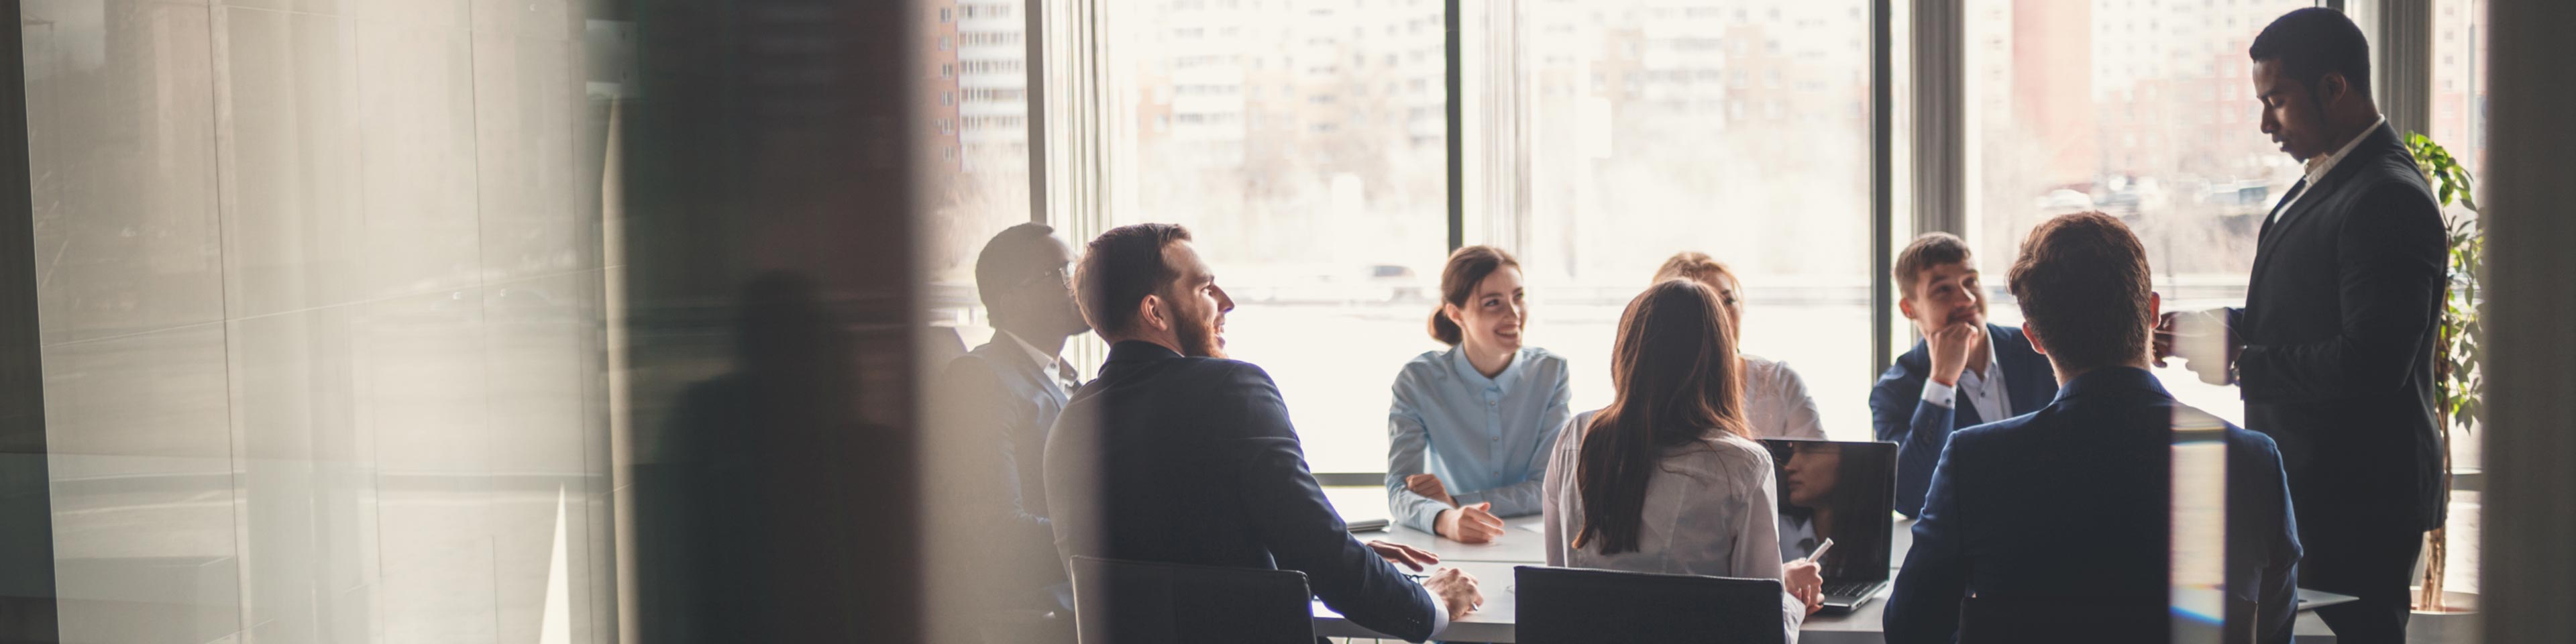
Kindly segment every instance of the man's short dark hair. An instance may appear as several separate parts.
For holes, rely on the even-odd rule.
[[[2140,242],[2122,221],[2097,211],[2058,216],[2036,225],[2024,241],[2008,276],[2010,291],[2017,297],[2027,327],[2035,329],[2047,352],[2061,369],[2080,370],[2137,363],[2147,356],[2150,329],[2157,312],[2150,308],[2150,269]]]
[[[1048,225],[1031,222],[1014,225],[999,232],[982,248],[976,260],[974,271],[979,299],[988,311],[1001,310],[998,299],[1025,282],[1058,267],[1044,264],[1043,244],[1053,241],[1054,229]]]
[[[1893,268],[1893,274],[1901,297],[1912,299],[1920,274],[1934,266],[1952,264],[1967,264],[1973,260],[1973,254],[1966,242],[1958,236],[1944,232],[1930,232],[1917,237],[1901,251]]]
[[[1176,224],[1146,223],[1113,228],[1088,243],[1084,256],[1078,264],[1075,278],[1077,300],[1086,321],[1099,333],[1105,336],[1128,333],[1136,320],[1137,303],[1178,279],[1178,271],[1165,260],[1163,250],[1172,243],[1191,239],[1188,229]]]
[[[2367,42],[2359,27],[2342,12],[2327,8],[2311,7],[2291,11],[2272,22],[2257,35],[2248,49],[2250,59],[2256,61],[2273,60],[2279,63],[2281,77],[2300,82],[2311,92],[2316,91],[2319,83],[2327,73],[2339,73],[2345,78],[2354,92],[2363,97],[2371,96],[2370,59]]]

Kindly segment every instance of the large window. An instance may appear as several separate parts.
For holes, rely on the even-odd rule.
[[[2450,151],[2475,178],[2482,179],[2489,141],[2486,121],[2488,52],[2488,0],[2435,0],[2432,43],[2431,106],[2429,136]],[[2477,592],[2482,485],[2458,485],[2452,496],[2452,509],[2447,527],[2449,557],[2445,583],[2447,590]],[[2463,432],[2455,425],[2451,434],[2451,457],[2455,472],[2483,471],[2482,435]],[[2450,215],[2470,216],[2465,207],[2455,204]],[[2483,477],[2454,479],[2483,481]]]
[[[1703,251],[1732,266],[1747,296],[1743,344],[1748,353],[1786,362],[1803,374],[1831,436],[1862,441],[1871,435],[1865,394],[1876,374],[1871,371],[1870,8],[1867,0],[1546,0],[1519,4],[1517,60],[1489,61],[1518,67],[1515,99],[1523,134],[1513,166],[1526,173],[1518,207],[1467,215],[1492,220],[1468,240],[1512,247],[1525,262],[1532,295],[1529,342],[1566,356],[1573,369],[1575,408],[1605,407],[1611,400],[1608,359],[1619,315],[1667,257],[1682,251]]]
[[[1027,77],[1023,36],[1028,21],[1020,12],[1021,0],[971,0],[962,2],[935,2],[923,8],[918,21],[923,32],[918,81],[926,86],[912,131],[925,142],[919,147],[926,173],[923,193],[934,215],[926,219],[924,263],[933,284],[928,295],[944,326],[956,329],[965,348],[980,344],[992,334],[974,291],[972,264],[990,236],[1009,226],[1030,221]]]
[[[1228,354],[1263,366],[1282,388],[1314,471],[1383,472],[1391,383],[1405,360],[1438,346],[1425,332],[1446,242],[1446,159],[1443,4],[1435,0],[1379,0],[1364,3],[1273,0],[1157,0],[1118,4],[1106,18],[1107,62],[1115,105],[1112,226],[1158,220],[1191,227],[1198,247],[1238,305],[1227,321]]]
[[[1997,324],[2019,323],[2002,278],[2028,228],[2049,215],[2096,209],[2125,219],[2145,243],[2167,311],[2242,305],[2260,222],[2300,173],[2300,165],[2277,151],[2260,129],[2258,105],[2252,96],[2247,47],[2260,29],[2285,12],[2314,4],[2307,0],[2247,0],[2217,4],[2196,0],[1972,0],[1966,6],[1969,232],[1998,300],[1991,311]],[[2205,385],[2177,363],[2159,373],[2177,399],[2241,423],[2242,405],[2234,388]]]

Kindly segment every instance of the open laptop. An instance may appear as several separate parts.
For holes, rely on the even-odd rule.
[[[1890,442],[1851,442],[1781,439],[1762,440],[1772,454],[1775,468],[1782,556],[1784,561],[1806,557],[1829,538],[1835,544],[1822,561],[1823,611],[1848,612],[1865,604],[1890,582],[1894,493],[1893,481],[1898,445]]]

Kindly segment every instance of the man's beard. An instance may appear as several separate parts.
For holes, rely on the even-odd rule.
[[[1195,316],[1186,316],[1186,322],[1175,327],[1177,338],[1184,354],[1191,357],[1223,358],[1227,357],[1223,350],[1223,342],[1216,329],[1221,320],[1216,316],[1201,317]]]

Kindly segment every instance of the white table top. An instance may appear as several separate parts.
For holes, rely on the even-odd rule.
[[[1379,532],[1357,532],[1352,535],[1362,541],[1379,540],[1411,546],[1433,552],[1444,561],[1541,563],[1545,561],[1544,538],[1541,528],[1542,517],[1538,515],[1506,518],[1504,533],[1491,542],[1480,544],[1466,544],[1428,533],[1401,526],[1392,526]]]
[[[1517,641],[1514,627],[1517,611],[1514,566],[1544,564],[1544,537],[1536,529],[1540,516],[1507,518],[1505,534],[1492,543],[1469,545],[1397,525],[1381,532],[1353,533],[1360,540],[1382,540],[1422,548],[1442,557],[1441,567],[1456,567],[1478,579],[1485,598],[1484,606],[1452,624],[1437,637],[1444,640],[1505,643]],[[1848,614],[1815,614],[1804,621],[1799,640],[1801,644],[1881,644],[1884,607],[1893,584],[1882,588],[1875,599]],[[1396,639],[1353,625],[1316,602],[1314,606],[1316,633],[1327,637]],[[2334,642],[2331,632],[2311,613],[2300,614],[2294,632],[2302,642]],[[1901,565],[1911,544],[1911,520],[1897,519],[1891,538],[1891,568]]]

